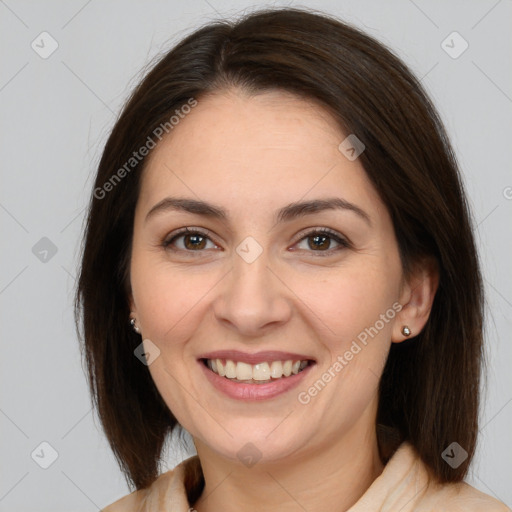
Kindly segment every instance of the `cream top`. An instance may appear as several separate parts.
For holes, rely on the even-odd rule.
[[[440,484],[429,481],[427,469],[410,444],[404,441],[385,466],[383,471],[354,505],[346,512],[496,512],[512,512],[510,508],[499,501],[464,482],[455,484]],[[201,465],[196,455],[180,463],[174,470],[168,471],[159,476],[151,486],[146,489],[136,491],[122,498],[105,508],[102,512],[194,512],[188,499],[191,489],[202,481]]]

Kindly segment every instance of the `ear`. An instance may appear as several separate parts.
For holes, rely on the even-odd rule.
[[[130,292],[128,295],[128,302],[130,309],[130,314],[129,316],[132,327],[135,332],[136,333],[140,335],[141,333],[140,323],[137,314],[137,310],[135,306],[135,302],[134,302],[132,293]]]
[[[438,265],[434,258],[429,257],[423,259],[415,264],[413,269],[408,277],[404,281],[402,287],[399,301],[402,306],[402,308],[396,317],[392,332],[392,342],[399,343],[407,339],[418,335],[424,327],[429,317],[432,306],[439,282],[439,276]],[[401,332],[405,325],[408,327],[411,333],[408,337]]]

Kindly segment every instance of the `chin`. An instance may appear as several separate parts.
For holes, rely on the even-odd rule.
[[[290,421],[289,425],[284,425],[288,420],[283,421],[283,417],[261,418],[239,418],[223,425],[232,437],[219,427],[217,431],[221,430],[220,435],[212,435],[212,430],[192,433],[199,455],[203,448],[207,451],[215,452],[220,457],[243,464],[249,468],[257,462],[260,466],[264,463],[274,464],[298,458],[302,452],[311,449],[311,440],[314,436],[314,432],[308,432],[294,421]]]

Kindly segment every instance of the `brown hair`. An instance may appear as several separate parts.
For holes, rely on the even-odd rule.
[[[148,137],[182,105],[224,88],[237,87],[253,94],[280,89],[320,103],[332,114],[345,134],[356,134],[366,147],[359,159],[391,215],[405,272],[424,255],[436,259],[440,274],[439,286],[427,325],[413,340],[393,345],[381,380],[377,422],[382,454],[387,458],[401,440],[409,440],[434,476],[442,482],[463,480],[474,453],[476,445],[482,340],[483,303],[481,278],[468,210],[455,158],[440,119],[418,80],[390,50],[360,31],[331,17],[300,9],[277,9],[254,12],[235,23],[215,22],[197,30],[164,55],[133,92],[112,131],[100,161],[88,215],[76,301],[76,314],[92,397],[111,447],[128,481],[139,489],[147,487],[158,475],[164,443],[177,422],[159,394],[146,367],[132,353],[141,340],[129,326],[129,267],[135,207],[145,158],[134,164],[131,172],[119,173],[136,151],[147,143]],[[455,440],[468,452],[468,459],[455,470],[442,460],[441,453]],[[395,434],[395,445],[386,447],[384,432]]]

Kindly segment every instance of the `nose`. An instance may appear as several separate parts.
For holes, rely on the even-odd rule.
[[[286,323],[290,318],[292,309],[290,293],[283,281],[277,276],[277,272],[269,267],[265,251],[254,262],[248,263],[234,253],[233,269],[221,282],[213,306],[214,314],[217,320],[240,335],[248,337],[258,337],[264,335],[269,329]]]

